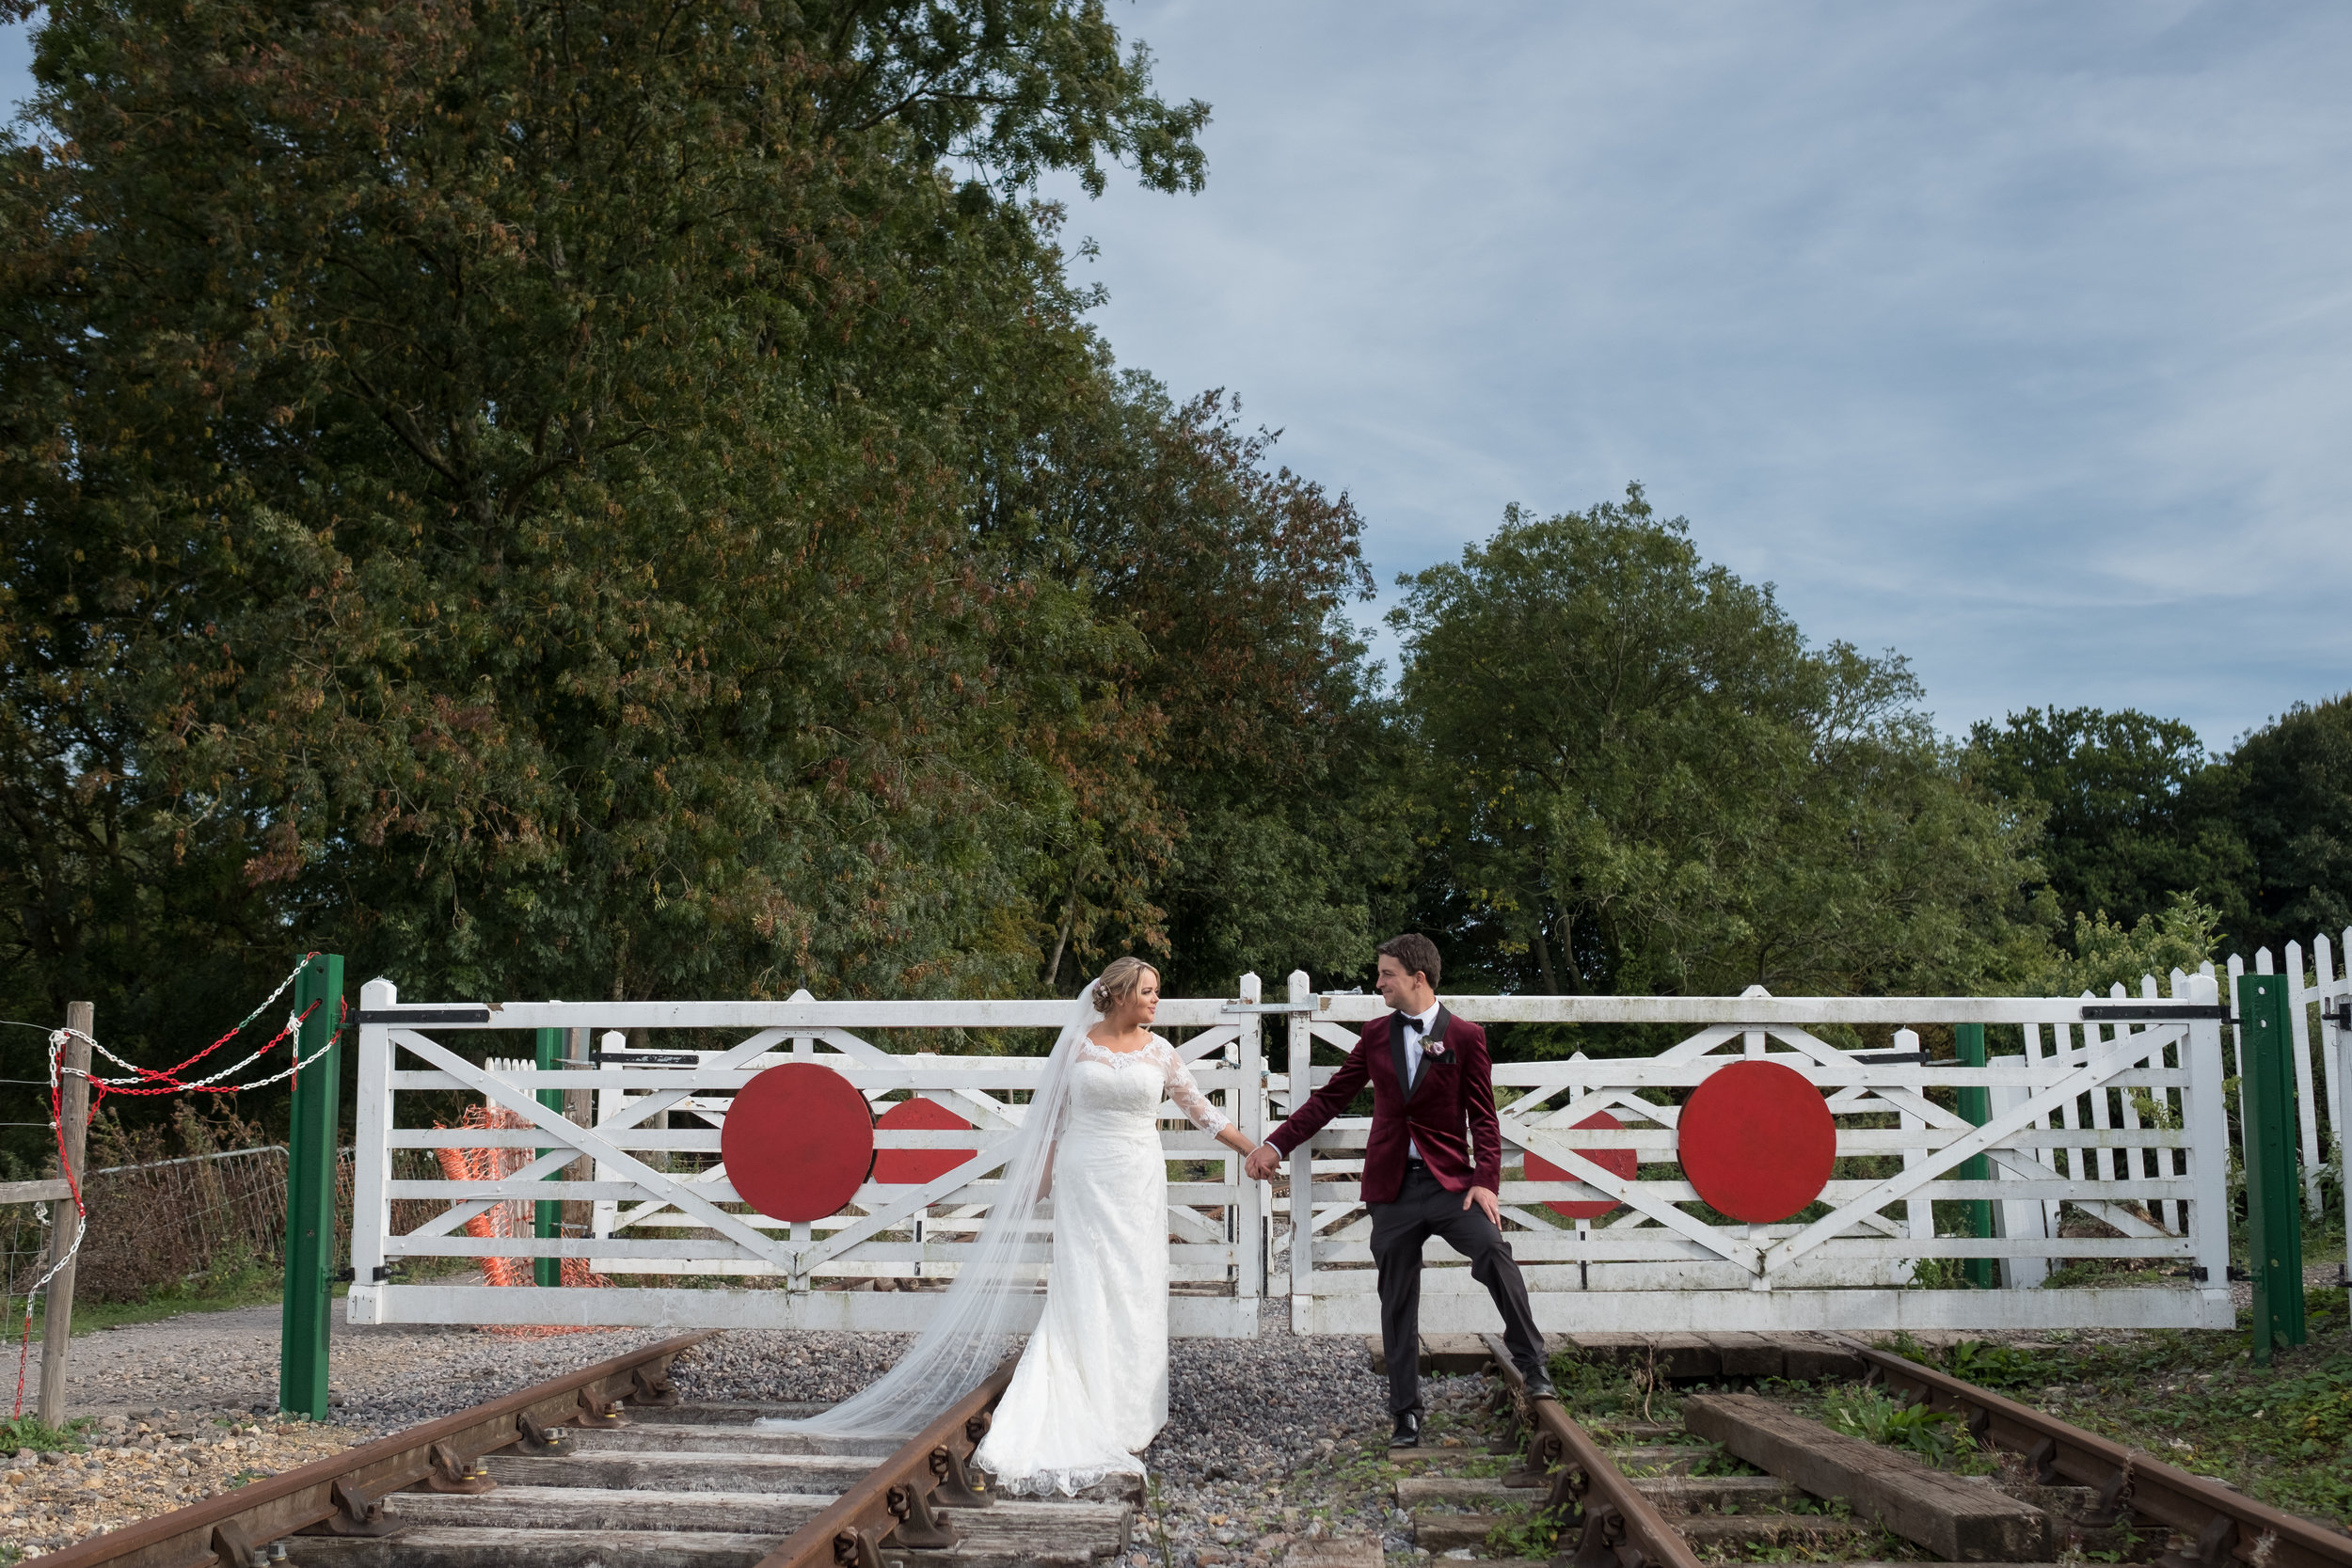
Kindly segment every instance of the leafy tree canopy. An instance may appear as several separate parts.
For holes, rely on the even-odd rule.
[[[239,0],[98,6],[59,0],[38,33],[33,140],[7,142],[0,415],[8,575],[0,613],[8,931],[43,1013],[67,995],[103,996],[116,1038],[190,1028],[280,969],[295,945],[333,946],[425,993],[604,995],[1027,989],[1049,926],[1038,904],[1081,819],[1133,820],[1146,841],[1174,832],[1148,774],[1165,719],[1131,690],[1156,660],[1134,616],[979,528],[988,485],[1035,465],[1037,434],[1100,404],[1125,405],[1062,272],[1056,210],[1010,198],[1049,167],[1099,181],[1122,157],[1158,188],[1197,187],[1203,105],[1166,105],[1094,4],[545,6],[486,3],[316,9]],[[1296,547],[1353,553],[1352,515]],[[988,171],[994,192],[940,169],[944,156]],[[1155,431],[1179,416],[1147,398],[1134,422]]]
[[[2280,952],[2290,940],[2309,945],[2317,933],[2340,940],[2352,924],[2352,696],[2341,696],[2314,705],[2296,704],[2285,716],[2246,737],[2229,757],[2231,808],[2253,861],[2243,934],[2248,951],[2265,944]]]
[[[2217,911],[2186,894],[2176,894],[2154,914],[2142,915],[2128,927],[2101,914],[2074,914],[2066,949],[2053,949],[2046,961],[2030,971],[2021,990],[2027,993],[2051,996],[2106,995],[2120,984],[2131,997],[2139,995],[2144,977],[2154,976],[2163,994],[2170,994],[2172,974],[2195,974],[2201,964],[2219,957],[2220,919]]]
[[[1682,519],[1660,520],[1636,486],[1622,502],[1542,519],[1514,508],[1491,540],[1414,578],[1394,621],[1406,641],[1401,705],[1420,744],[1431,854],[1451,899],[1432,919],[1489,969],[1511,976],[1525,955],[1538,990],[1731,992],[1756,983],[1782,992],[1935,990],[1987,981],[2033,938],[2017,889],[2027,873],[2028,833],[1971,788],[1915,707],[1917,688],[1899,657],[1871,658],[1842,643],[1812,650],[1771,594],[1700,558]]]
[[[2228,781],[2188,725],[2130,710],[2054,707],[2010,714],[2002,725],[1980,720],[1968,737],[1969,770],[1985,787],[2012,801],[2041,808],[2044,835],[2040,858],[2051,889],[2066,911],[2133,924],[2169,909],[2174,894],[2194,894],[2214,907],[2227,926],[2242,927],[2247,909],[2242,886],[2251,864],[2241,836],[2227,814]]]

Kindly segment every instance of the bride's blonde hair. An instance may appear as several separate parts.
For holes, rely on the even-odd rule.
[[[1146,974],[1157,976],[1157,970],[1144,960],[1129,956],[1115,959],[1106,968],[1093,987],[1091,999],[1097,1010],[1108,1017],[1134,996]]]

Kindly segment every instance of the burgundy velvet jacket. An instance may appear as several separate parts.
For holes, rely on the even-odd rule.
[[[1286,1156],[1345,1109],[1368,1080],[1374,1091],[1374,1111],[1360,1192],[1366,1203],[1395,1202],[1402,1188],[1409,1137],[1433,1176],[1448,1190],[1461,1192],[1474,1185],[1499,1191],[1502,1145],[1491,1084],[1490,1062],[1484,1028],[1439,1008],[1427,1043],[1443,1042],[1441,1053],[1424,1049],[1420,1074],[1407,1085],[1399,1013],[1369,1021],[1353,1053],[1333,1077],[1270,1134],[1267,1141]]]

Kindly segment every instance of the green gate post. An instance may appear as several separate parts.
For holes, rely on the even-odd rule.
[[[2295,1345],[2306,1342],[2297,1179],[2295,1091],[2287,984],[2283,975],[2245,974],[2238,976],[2235,991],[2245,1081],[2242,1093],[2249,1215],[2248,1246],[2253,1284],[2253,1362],[2268,1365],[2275,1342]]]
[[[541,1070],[553,1070],[562,1067],[566,1031],[560,1028],[539,1028],[535,1033],[535,1066]],[[561,1201],[540,1200],[535,1204],[535,1236],[542,1240],[561,1237]],[[540,1287],[559,1287],[562,1283],[562,1259],[542,1256],[533,1259],[534,1281]],[[561,1114],[564,1109],[564,1090],[541,1087],[534,1095],[539,1105]],[[551,1173],[543,1180],[559,1181],[564,1174],[561,1170]],[[549,1148],[537,1150],[540,1157],[555,1151]]]
[[[1984,1024],[1955,1024],[1956,1055],[1963,1066],[1983,1068],[1987,1062]],[[1961,1085],[1957,1091],[1957,1108],[1962,1117],[1973,1126],[1982,1127],[1990,1118],[1990,1090],[1980,1085]],[[1970,1237],[1988,1240],[1994,1233],[1991,1199],[1965,1200]],[[1972,1286],[1988,1289],[1995,1287],[1995,1259],[1986,1258],[1965,1259],[1963,1274]],[[1989,1156],[1979,1154],[1963,1162],[1958,1174],[1960,1180],[1977,1181],[1992,1180]]]
[[[330,1281],[337,1199],[337,1126],[341,1050],[340,1041],[295,1075],[289,1148],[285,1280],[281,1310],[280,1410],[324,1419],[328,1412]],[[324,1049],[340,1029],[344,963],[340,955],[313,956],[297,977],[294,1006],[307,1015],[296,1035],[295,1060],[304,1060]]]

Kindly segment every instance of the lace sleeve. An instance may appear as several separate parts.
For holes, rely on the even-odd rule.
[[[1230,1119],[1216,1108],[1200,1089],[1180,1054],[1172,1047],[1161,1042],[1166,1059],[1166,1088],[1168,1097],[1200,1130],[1214,1136],[1229,1125]]]

